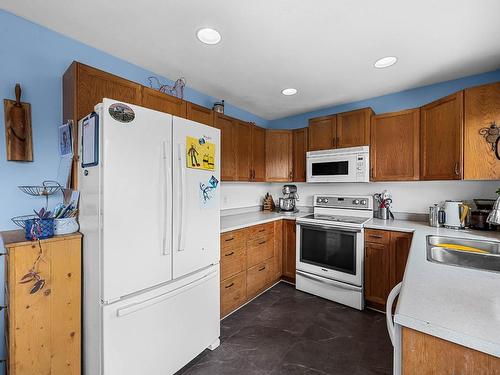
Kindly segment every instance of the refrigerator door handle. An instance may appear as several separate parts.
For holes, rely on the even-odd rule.
[[[163,192],[164,203],[163,211],[164,217],[163,224],[164,222],[163,235],[163,244],[162,242],[163,250],[163,255],[170,255],[170,247],[168,243],[168,238],[167,234],[170,227],[171,226],[171,222],[168,208],[170,200],[169,197],[169,192],[171,188],[171,171],[168,164],[167,153],[168,148],[167,145],[167,141],[163,141],[162,145],[163,149],[163,160],[164,166],[163,170],[164,174],[164,185],[162,186]]]
[[[212,270],[199,278],[188,284],[168,292],[162,294],[152,298],[121,308],[117,309],[116,313],[118,317],[122,317],[144,309],[155,305],[165,301],[175,296],[199,285],[203,283],[207,280],[217,276],[217,270]]]
[[[185,150],[182,144],[178,144],[178,158],[180,170],[180,189],[179,189],[181,197],[180,198],[180,225],[178,237],[178,251],[184,251],[184,232],[186,217],[186,207],[185,209],[186,201],[185,186],[186,172],[185,163],[183,162],[183,158]]]

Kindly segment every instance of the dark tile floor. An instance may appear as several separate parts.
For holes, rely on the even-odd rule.
[[[385,315],[368,310],[360,311],[305,293],[295,290],[294,286],[282,282],[225,319],[221,323],[221,346],[214,351],[206,350],[177,373],[177,375],[254,374],[305,374],[309,375],[324,374],[392,374],[392,347],[386,330]]]

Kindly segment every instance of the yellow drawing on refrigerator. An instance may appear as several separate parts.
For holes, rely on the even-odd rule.
[[[186,139],[186,167],[195,169],[210,170],[215,170],[215,143],[207,142],[204,137],[198,139],[193,137],[187,136]]]

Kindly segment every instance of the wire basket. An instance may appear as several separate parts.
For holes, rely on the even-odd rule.
[[[18,186],[19,189],[26,194],[33,196],[44,196],[46,201],[45,207],[46,211],[48,207],[48,197],[53,194],[60,190],[62,190],[62,186],[56,181],[47,180],[43,181],[41,186],[31,185],[26,185]]]
[[[21,228],[25,229],[26,225],[26,221],[38,219],[38,216],[34,215],[20,215],[22,216],[17,216],[12,218],[11,220],[18,226]]]
[[[29,195],[36,196],[48,196],[53,194],[61,189],[61,185],[55,181],[43,181],[42,186],[29,185],[17,186],[20,190]]]

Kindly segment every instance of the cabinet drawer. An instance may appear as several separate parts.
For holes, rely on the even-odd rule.
[[[247,247],[247,267],[249,268],[254,266],[259,263],[274,256],[274,245],[273,236],[265,236],[267,237],[262,237],[249,241]]]
[[[221,315],[222,317],[226,315],[241,305],[246,301],[246,280],[247,276],[245,271],[240,273],[221,282],[220,287],[220,291]]]
[[[251,298],[266,288],[273,279],[273,272],[274,274],[273,265],[275,259],[271,258],[247,270],[247,297]]]
[[[242,230],[237,230],[229,232],[223,233],[221,235],[221,251],[232,250],[240,248],[245,246],[246,241],[246,237],[247,229],[240,229]]]
[[[389,244],[390,240],[390,231],[368,229],[367,229],[365,231],[365,242],[379,243],[382,244]]]
[[[261,224],[250,227],[247,229],[248,233],[248,238],[250,239],[254,239],[258,237],[268,236],[274,234],[274,222],[270,222],[270,223]]]
[[[246,252],[244,246],[236,249],[227,249],[221,252],[221,280],[224,280],[241,272],[246,269]]]

